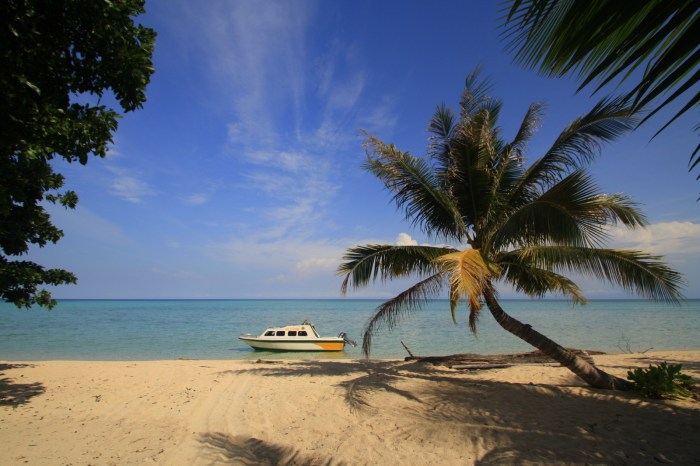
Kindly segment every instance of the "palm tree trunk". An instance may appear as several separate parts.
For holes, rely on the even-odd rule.
[[[619,390],[632,390],[631,382],[609,374],[588,363],[584,359],[569,351],[550,339],[536,331],[529,325],[524,324],[506,313],[499,304],[492,290],[487,286],[484,292],[485,301],[491,313],[499,324],[506,330],[530,344],[569,369],[592,387],[597,388]]]

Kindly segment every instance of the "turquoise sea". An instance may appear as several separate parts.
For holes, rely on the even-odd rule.
[[[0,303],[0,360],[146,360],[188,358],[196,359],[319,358],[362,358],[360,346],[364,324],[381,301],[373,300],[63,300],[51,311],[38,308],[22,310],[6,303]],[[700,300],[688,301],[679,306],[638,300],[594,301],[585,306],[575,306],[565,301],[503,300],[501,305],[512,315],[565,346],[610,352],[679,349],[700,349]],[[485,308],[480,321],[478,336],[473,336],[468,330],[466,308],[460,312],[458,325],[453,325],[447,301],[435,301],[403,319],[395,329],[382,329],[374,339],[372,358],[402,358],[407,355],[401,341],[416,355],[442,355],[467,352],[488,354],[530,351],[531,347],[500,328]],[[236,338],[243,333],[259,333],[267,327],[300,323],[306,319],[314,323],[322,336],[334,336],[343,331],[358,342],[358,348],[348,347],[344,353],[269,353],[252,350]]]

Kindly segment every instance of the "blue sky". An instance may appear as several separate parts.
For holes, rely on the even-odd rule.
[[[58,244],[31,251],[30,258],[47,266],[67,268],[77,274],[80,283],[51,290],[57,298],[338,298],[341,279],[334,273],[345,248],[362,243],[432,242],[405,222],[378,181],[362,170],[361,128],[416,155],[425,154],[428,120],[440,102],[456,107],[467,74],[479,64],[494,83],[493,94],[505,102],[501,123],[506,138],[513,136],[530,102],[543,101],[547,105],[542,127],[528,149],[530,160],[541,154],[568,122],[590,109],[599,97],[578,93],[573,79],[547,79],[514,64],[501,38],[499,3],[487,1],[201,1],[149,1],[140,22],[158,31],[154,62],[156,67],[144,109],[123,117],[108,158],[92,158],[86,166],[57,164],[56,169],[67,176],[67,187],[77,191],[81,201],[74,211],[51,208],[52,219],[66,234]],[[659,120],[607,146],[591,168],[603,191],[627,193],[644,206],[652,226],[644,231],[615,231],[610,246],[638,248],[660,254],[687,276],[686,296],[700,298],[700,206],[696,201],[700,186],[686,170],[688,157],[697,142],[689,116],[650,142]],[[602,283],[582,280],[588,298],[629,296]],[[388,297],[404,287],[405,283],[378,284],[349,297]],[[503,297],[515,297],[504,289]]]

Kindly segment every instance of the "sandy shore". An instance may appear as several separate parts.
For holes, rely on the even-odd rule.
[[[58,361],[28,363],[0,362],[0,465],[85,465],[338,464],[416,465],[491,464],[700,464],[700,403],[692,401],[647,401],[630,394],[589,389],[563,367],[527,366],[471,372],[437,368],[425,363],[394,361],[289,361],[276,363],[244,361],[179,360],[140,362],[92,362]],[[624,377],[627,368],[665,361],[683,363],[685,372],[700,380],[700,350],[595,356],[596,364]]]

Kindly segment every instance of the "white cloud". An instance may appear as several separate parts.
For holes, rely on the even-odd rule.
[[[647,228],[632,230],[620,227],[612,228],[612,234],[613,244],[619,247],[634,249],[661,255],[687,255],[700,253],[700,225],[692,222],[682,222],[676,221],[651,224]]]
[[[351,109],[355,106],[364,89],[366,77],[364,73],[356,71],[353,75],[349,76],[345,81],[335,83],[328,97],[328,101],[329,110],[335,111]]]
[[[369,110],[363,117],[359,126],[373,133],[390,130],[394,128],[398,121],[398,117],[394,110],[394,100],[385,95],[379,103]]]
[[[115,176],[111,184],[111,192],[115,195],[133,203],[139,203],[143,202],[143,198],[154,193],[147,183],[125,169],[113,167],[107,167]]]
[[[198,21],[195,28],[196,34],[190,37],[209,70],[206,74],[217,88],[229,92],[228,99],[221,102],[235,110],[236,122],[229,126],[229,135],[238,141],[243,140],[266,144],[275,141],[275,120],[288,111],[295,115],[304,98],[304,71],[306,59],[305,42],[307,38],[306,31],[311,13],[303,3],[295,2],[228,2],[208,3],[206,10],[193,5],[189,14]]]
[[[184,6],[197,24],[182,26],[182,38],[198,49],[197,54],[204,62],[205,75],[220,97],[213,105],[224,106],[232,117],[227,123],[227,155],[242,165],[237,174],[246,179],[247,195],[256,199],[255,208],[243,222],[242,230],[255,223],[257,241],[239,240],[229,243],[225,249],[238,257],[247,255],[249,248],[262,257],[268,254],[286,257],[285,246],[304,247],[308,239],[327,226],[325,210],[343,184],[337,160],[347,150],[358,151],[357,128],[367,115],[376,126],[396,120],[391,117],[392,99],[368,99],[369,74],[362,55],[357,52],[353,44],[334,42],[323,44],[313,41],[314,33],[311,29],[317,25],[313,2],[215,2],[203,10],[194,6]],[[303,259],[289,260],[287,269],[306,270],[325,263],[325,255],[317,262],[304,263],[310,258],[318,258],[312,250]]]
[[[294,173],[302,172],[312,168],[315,164],[315,160],[312,158],[299,152],[293,152],[282,150],[278,151],[272,150],[267,150],[263,151],[257,150],[255,151],[247,151],[244,155],[248,161],[256,165],[272,167],[278,170],[288,171]]]
[[[278,271],[296,269],[297,265],[313,259],[309,264],[323,262],[331,258],[338,262],[344,251],[342,247],[329,242],[305,240],[290,238],[286,238],[269,241],[256,235],[250,237],[233,239],[225,243],[209,245],[209,249],[213,252],[215,257],[239,265],[244,265],[264,269],[270,267]]]
[[[321,277],[325,279],[332,279],[335,275],[335,270],[340,263],[345,248],[338,243],[326,241],[316,241],[293,238],[287,238],[270,241],[257,235],[252,237],[234,239],[226,243],[210,245],[208,249],[213,257],[219,260],[230,263],[237,269],[243,269],[248,270],[250,274],[264,274],[270,282],[304,282],[315,277]]]
[[[336,257],[314,257],[298,262],[295,266],[295,271],[302,273],[307,273],[326,272],[335,271],[340,263],[340,259],[337,255]]]
[[[204,204],[209,201],[209,196],[205,194],[201,193],[195,193],[185,198],[183,201],[186,205],[194,206]]]
[[[120,158],[122,155],[118,149],[117,149],[115,144],[111,144],[113,145],[109,145],[107,150],[106,157],[107,159],[112,160],[117,159],[115,158]]]
[[[401,232],[396,238],[395,243],[398,246],[413,246],[418,245],[417,241],[413,239],[409,234]]]

